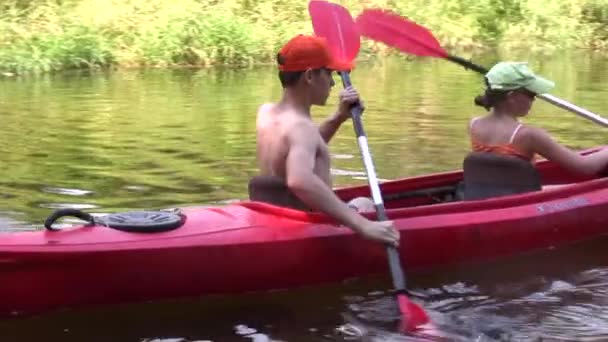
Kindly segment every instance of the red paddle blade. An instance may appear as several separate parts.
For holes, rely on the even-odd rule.
[[[397,297],[399,307],[401,315],[401,325],[400,330],[403,332],[410,332],[414,331],[418,329],[422,326],[430,322],[429,318],[427,314],[422,307],[415,303],[410,300],[407,296],[403,294],[399,294]]]
[[[359,30],[360,34],[374,40],[382,42],[387,45],[398,49],[404,52],[420,56],[424,56],[444,58],[448,56],[447,52],[442,48],[437,40],[428,29],[413,22],[391,11],[378,9],[366,9],[356,18],[356,24]]]
[[[326,38],[326,39],[334,57],[340,61],[351,62],[356,58],[360,48],[360,37],[355,22],[347,10],[343,7],[337,4],[331,3],[324,1],[314,0],[309,2],[309,11],[311,18],[315,35]]]

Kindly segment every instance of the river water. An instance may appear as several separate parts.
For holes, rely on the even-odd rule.
[[[127,70],[106,72],[72,72],[32,79],[0,78],[0,230],[38,230],[46,217],[56,208],[79,208],[93,213],[221,203],[246,198],[248,178],[255,174],[255,112],[261,103],[278,99],[282,93],[273,66],[240,69]],[[185,301],[141,304],[90,310],[76,310],[0,322],[0,341],[179,341],[325,341],[329,340],[402,341],[440,337],[401,335],[391,324],[395,311],[388,278],[360,280],[318,288],[228,297],[204,298]],[[602,250],[607,241],[600,240],[557,251],[548,251],[487,264],[413,275],[410,283],[439,327],[444,340],[481,341],[608,341],[608,259]],[[379,178],[391,179],[459,168],[470,143],[465,132],[468,119],[483,112],[472,99],[483,90],[481,76],[441,60],[392,57],[361,62],[351,76],[367,105],[364,121]],[[608,57],[579,52],[529,58],[534,70],[558,83],[554,95],[601,114],[608,105]],[[525,122],[545,128],[561,142],[575,149],[607,143],[602,127],[538,100]],[[366,183],[351,124],[347,122],[332,142],[334,183],[338,186]],[[314,118],[319,120],[335,110],[337,86],[326,107],[314,107]],[[474,60],[488,66],[498,60],[496,55],[477,56]],[[514,52],[506,52],[500,59],[523,59]]]

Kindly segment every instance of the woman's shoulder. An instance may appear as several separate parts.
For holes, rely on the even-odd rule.
[[[529,146],[533,147],[534,149],[539,146],[544,145],[554,140],[550,134],[544,129],[540,127],[533,125],[526,124],[522,124],[518,134],[517,140],[520,142],[525,142]]]
[[[475,121],[482,120],[490,116],[488,115],[490,114],[485,113],[487,114],[480,114],[474,115],[470,117],[469,121]]]
[[[469,130],[473,127],[475,123],[479,121],[484,119],[488,115],[483,115],[483,114],[481,115],[476,115],[469,118],[468,126]]]
[[[524,135],[533,136],[548,136],[548,134],[546,130],[540,127],[533,125],[525,123],[520,123],[521,127],[520,130],[520,134]]]

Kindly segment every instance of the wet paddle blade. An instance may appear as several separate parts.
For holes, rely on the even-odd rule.
[[[403,294],[399,294],[397,297],[399,308],[401,315],[401,325],[400,330],[404,332],[409,332],[414,331],[418,329],[422,326],[427,324],[430,322],[429,318],[427,314],[423,308],[417,304],[411,301],[407,296]]]
[[[326,38],[329,46],[335,58],[348,62],[354,61],[360,49],[360,36],[354,21],[349,12],[342,6],[324,1],[312,0],[309,4],[309,11],[311,18],[315,35]]]
[[[406,53],[422,56],[445,58],[448,56],[447,52],[442,48],[437,40],[428,29],[413,22],[391,11],[379,9],[366,9],[357,17],[356,22],[360,34],[373,40],[382,42],[387,45],[398,49]]]

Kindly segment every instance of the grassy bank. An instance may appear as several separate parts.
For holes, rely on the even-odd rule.
[[[0,6],[0,74],[30,74],[77,68],[92,68],[114,66],[163,66],[184,65],[205,66],[222,64],[245,65],[256,63],[273,63],[278,48],[290,37],[297,33],[312,31],[306,0],[9,0],[4,0]],[[546,49],[569,48],[608,49],[608,0],[451,0],[343,0],[338,2],[346,6],[354,16],[364,7],[380,7],[392,9],[430,28],[444,45],[453,47],[478,48],[492,46]],[[364,40],[362,54],[391,52],[382,46]]]

